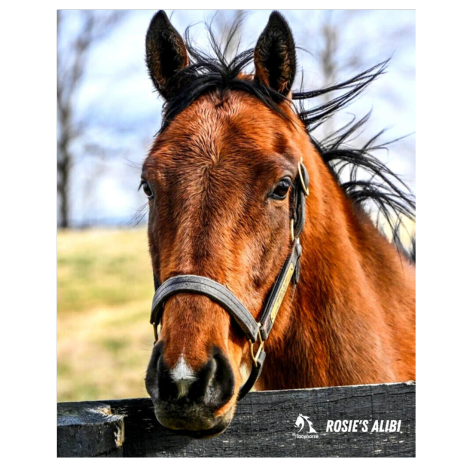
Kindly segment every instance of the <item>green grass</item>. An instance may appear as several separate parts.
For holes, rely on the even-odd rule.
[[[102,231],[62,232],[58,236],[58,309],[61,314],[68,312],[87,311],[98,306],[122,305],[122,303],[142,300],[152,287],[152,278],[145,231],[138,230]]]
[[[146,395],[143,383],[146,365],[149,358],[153,342],[153,333],[149,322],[150,308],[153,291],[152,273],[145,230],[91,230],[87,231],[66,231],[58,233],[58,274],[57,283],[58,287],[57,352],[58,401],[73,401],[136,397]]]

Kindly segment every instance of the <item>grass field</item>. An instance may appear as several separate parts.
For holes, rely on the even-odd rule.
[[[58,233],[57,249],[58,267],[57,370],[57,387],[58,401],[69,401],[111,399],[145,396],[144,377],[153,342],[153,333],[149,320],[153,287],[152,274],[145,230],[111,230],[63,231]]]

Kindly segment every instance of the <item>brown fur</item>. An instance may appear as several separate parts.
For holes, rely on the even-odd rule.
[[[175,275],[194,274],[208,277],[228,286],[256,318],[260,315],[264,301],[290,250],[289,215],[289,198],[278,202],[265,196],[286,174],[295,179],[298,162],[302,157],[310,176],[310,195],[307,199],[307,222],[301,238],[303,249],[300,281],[294,293],[290,287],[266,345],[267,359],[256,389],[266,390],[406,381],[415,379],[415,269],[377,230],[366,215],[349,201],[312,145],[301,123],[287,103],[280,104],[292,123],[266,107],[256,98],[242,91],[228,91],[222,95],[217,92],[204,95],[179,114],[156,140],[143,168],[143,176],[155,191],[155,199],[151,201],[148,233],[153,269],[161,282]],[[165,344],[164,359],[173,368],[181,354],[195,371],[206,363],[213,345],[219,347],[228,357],[234,371],[237,390],[242,384],[240,365],[252,365],[247,341],[224,310],[206,297],[181,293],[166,302],[161,337]],[[233,413],[236,394],[217,414]]]

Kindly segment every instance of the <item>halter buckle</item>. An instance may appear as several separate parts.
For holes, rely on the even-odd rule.
[[[254,350],[254,344],[250,339],[249,342],[250,342],[251,356],[253,360],[255,368],[256,367],[258,367],[258,360],[262,350],[263,350],[264,346],[264,342],[261,335],[261,331],[260,329],[258,331],[258,335],[259,341],[260,343],[257,351],[255,355]],[[258,323],[259,328],[262,328],[260,323]]]

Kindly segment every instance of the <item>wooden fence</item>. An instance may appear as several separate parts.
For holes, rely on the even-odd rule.
[[[415,457],[415,382],[354,386],[250,393],[238,404],[234,419],[227,430],[217,437],[200,440],[182,436],[160,425],[155,417],[151,400],[146,398],[138,399],[64,403],[58,403],[57,453],[61,457],[292,457]],[[301,431],[294,425],[300,413],[311,421],[314,432],[306,424]]]

